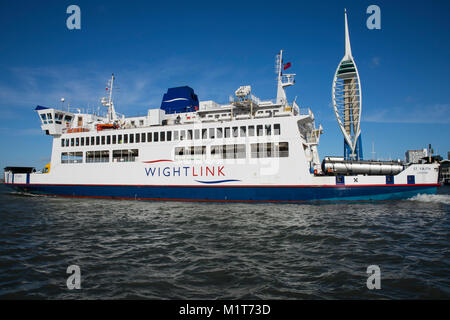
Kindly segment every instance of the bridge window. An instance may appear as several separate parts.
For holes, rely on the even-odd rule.
[[[47,121],[46,114],[40,114],[43,124],[47,124]]]
[[[53,123],[52,118],[52,114],[51,113],[47,113],[47,115],[48,123],[51,124]]]
[[[55,116],[55,123],[59,124],[63,124],[62,123],[63,114],[61,113],[56,113]]]

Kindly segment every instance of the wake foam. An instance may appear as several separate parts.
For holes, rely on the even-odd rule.
[[[420,194],[408,199],[409,200],[425,202],[439,203],[443,203],[449,205],[450,205],[450,195],[448,194]]]

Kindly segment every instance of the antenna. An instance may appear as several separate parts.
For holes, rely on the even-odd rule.
[[[371,151],[372,155],[372,160],[375,160],[375,155],[374,146],[374,142],[372,142],[372,153]]]

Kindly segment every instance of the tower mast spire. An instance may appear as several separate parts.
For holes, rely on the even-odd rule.
[[[349,31],[347,19],[347,13],[345,8],[345,58],[348,60],[352,58],[353,58],[352,55],[350,41]]]

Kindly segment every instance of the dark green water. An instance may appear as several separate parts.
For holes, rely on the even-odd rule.
[[[278,204],[230,204],[78,199],[26,196],[13,193],[1,185],[0,190],[0,298],[81,299],[116,299],[133,298],[156,299],[341,299],[413,299],[450,298],[450,264],[449,245],[450,187],[441,188],[438,195],[423,195],[410,200],[362,203],[294,205]],[[368,276],[366,272],[368,265],[378,265],[381,270],[381,290],[369,290],[365,284]],[[69,275],[65,272],[69,265],[78,265],[81,270],[81,290],[69,290],[65,284]]]

